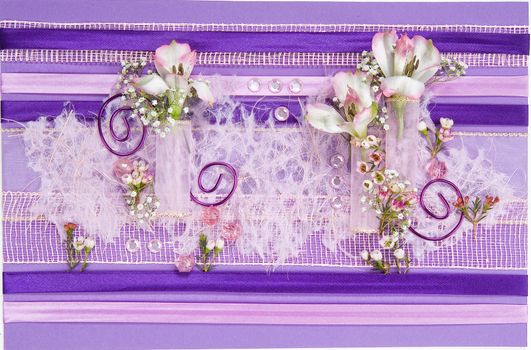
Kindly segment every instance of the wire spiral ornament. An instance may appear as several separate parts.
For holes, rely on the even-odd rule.
[[[435,219],[442,220],[448,218],[451,212],[451,208],[449,203],[447,199],[439,191],[437,194],[441,202],[444,206],[446,210],[444,214],[440,215],[433,212],[425,205],[424,200],[424,195],[427,189],[431,186],[436,183],[442,183],[446,184],[452,188],[458,196],[459,199],[463,197],[461,192],[457,186],[449,180],[438,178],[429,181],[424,187],[421,192],[419,196],[419,203],[422,209],[431,217]],[[435,242],[444,240],[452,236],[457,230],[460,226],[464,218],[464,214],[460,212],[460,217],[456,225],[449,232],[442,236],[438,237],[430,237],[423,234],[419,232],[413,227],[409,227],[410,232],[422,239]]]
[[[113,140],[118,143],[126,143],[131,137],[131,126],[125,114],[125,113],[133,111],[131,107],[125,106],[127,107],[120,107],[112,112],[109,121],[109,128],[110,134]],[[116,94],[107,99],[102,105],[98,114],[98,131],[102,142],[109,151],[114,154],[121,157],[133,155],[135,153],[143,147],[148,128],[142,124],[142,135],[137,145],[128,151],[121,152],[114,149],[105,138],[102,123],[106,109],[111,102],[123,95],[119,94]],[[125,127],[125,135],[120,136],[116,133],[114,125],[115,119],[120,116]]]
[[[223,173],[220,173],[214,185],[210,188],[206,188],[203,184],[203,177],[205,172],[210,168],[216,166],[222,166],[226,168],[232,177],[232,186],[230,191],[224,197],[219,200],[212,203],[203,202],[199,199],[190,191],[190,197],[192,201],[199,205],[207,207],[212,206],[217,206],[221,205],[225,203],[231,198],[235,191],[237,187],[238,181],[237,176],[237,172],[235,168],[229,164],[225,162],[211,162],[204,166],[199,173],[197,181],[199,189],[204,193],[212,193],[218,189],[220,185],[224,175]]]

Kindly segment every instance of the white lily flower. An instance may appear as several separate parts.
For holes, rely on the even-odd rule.
[[[367,136],[368,128],[369,124],[373,121],[376,115],[377,109],[376,102],[371,107],[361,110],[354,118],[352,122],[343,123],[340,127],[344,131],[348,133],[354,137],[359,139],[363,139]]]
[[[142,77],[135,81],[135,86],[140,89],[146,92],[147,94],[155,96],[160,95],[166,92],[166,91],[170,89],[162,77],[156,74],[150,74]]]

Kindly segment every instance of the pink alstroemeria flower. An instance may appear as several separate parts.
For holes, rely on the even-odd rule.
[[[399,96],[416,100],[420,98],[424,91],[426,82],[435,75],[439,68],[441,59],[438,49],[433,45],[432,41],[417,35],[411,39],[406,35],[402,35],[399,40],[395,30],[375,34],[372,41],[372,51],[385,77],[382,82],[381,86],[383,93],[386,97]]]
[[[307,105],[306,120],[316,129],[330,133],[348,133],[355,139],[362,139],[367,136],[368,126],[376,116],[377,112],[377,105],[374,100],[374,96],[369,83],[365,78],[365,74],[358,72],[354,73],[348,72],[339,72],[332,78],[332,82],[335,94],[340,103],[340,107],[344,110],[344,117],[334,108],[328,105],[320,103],[315,103]]]
[[[153,73],[144,76],[140,78],[135,82],[135,86],[150,95],[157,96],[171,91],[180,95],[187,96],[191,88],[195,90],[199,98],[211,104],[215,101],[214,97],[207,83],[201,80],[189,80],[192,71],[196,60],[196,52],[191,50],[189,44],[180,44],[173,40],[170,45],[163,45],[156,50],[154,58],[155,66],[158,74]],[[176,95],[175,100],[178,99]]]

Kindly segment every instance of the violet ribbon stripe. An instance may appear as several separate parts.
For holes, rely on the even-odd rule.
[[[317,47],[320,52],[355,52],[370,49],[373,32],[326,32],[313,33],[291,32],[197,32],[83,30],[47,29],[12,29],[2,28],[0,32],[0,49],[78,49],[87,50],[91,49],[102,50],[152,50],[173,40],[189,43],[197,51],[225,52],[314,52]],[[408,35],[421,35],[434,41],[441,52],[501,53],[529,55],[529,34],[501,34],[487,33],[410,31]]]
[[[525,323],[527,319],[527,305],[487,304],[464,304],[458,305],[416,304],[289,304],[237,303],[164,303],[142,302],[4,302],[4,321],[8,323],[25,322],[124,323],[233,324],[290,324],[313,325],[413,325],[508,324]]]
[[[182,274],[172,271],[87,271],[82,274],[74,274],[67,272],[4,272],[4,294],[21,293],[62,293],[85,292],[108,292],[177,291],[184,292],[205,291],[214,292],[285,293],[309,293],[354,294],[358,293],[373,294],[413,294],[474,295],[504,295],[527,296],[527,275],[520,275],[473,273],[468,274],[448,273],[411,273],[407,275],[387,275],[360,273],[343,273],[297,272],[268,274],[264,272],[252,272],[242,271],[236,272],[220,271],[210,274],[196,273]]]
[[[437,123],[441,117],[450,117],[459,125],[491,125],[528,126],[528,105],[515,105],[495,104],[491,105],[481,104],[449,104],[435,103],[429,105],[431,117]],[[5,101],[1,101],[2,114],[2,122],[11,121],[26,122],[35,120],[42,116],[55,116],[60,114],[64,107],[64,101]],[[284,106],[290,110],[290,116],[286,122],[276,122],[280,125],[296,123],[301,120],[296,117],[301,115],[301,107],[297,98],[290,97],[277,97],[273,99],[266,99],[257,102],[255,97],[243,97],[235,99],[241,102],[244,108],[249,111],[253,109],[257,121],[264,121],[269,118],[277,107]],[[84,115],[87,121],[94,121],[103,101],[73,101],[72,104],[76,111]],[[235,109],[234,114],[235,120],[240,120],[241,116],[240,109]]]

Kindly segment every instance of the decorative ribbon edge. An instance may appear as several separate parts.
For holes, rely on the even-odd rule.
[[[300,52],[198,52],[196,64],[200,66],[276,66],[280,67],[301,66],[354,66],[361,62],[362,56],[360,52],[344,53]],[[99,63],[112,64],[119,63],[124,60],[138,61],[142,58],[147,58],[151,63],[153,52],[149,51],[105,50],[75,50],[53,49],[2,49],[0,53],[0,62],[66,63]],[[528,67],[529,55],[497,53],[464,53],[446,52],[444,56],[464,62],[470,67]]]
[[[458,24],[398,24],[394,25],[382,24],[317,24],[289,23],[277,24],[229,23],[225,24],[211,23],[175,23],[133,22],[48,22],[13,20],[1,20],[0,28],[13,29],[59,29],[82,30],[118,30],[123,31],[127,30],[144,31],[200,31],[247,32],[377,32],[394,29],[401,31],[432,31],[482,33],[527,34],[530,28],[526,25],[480,25]]]
[[[47,322],[92,323],[96,322],[123,323],[183,323],[248,324],[356,325],[400,324],[404,325],[481,324],[511,324],[527,322],[527,305],[501,304],[461,304],[457,305],[423,304],[400,305],[380,304],[305,304],[195,303],[125,302],[4,302],[4,319],[5,323],[28,322]]]

